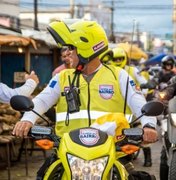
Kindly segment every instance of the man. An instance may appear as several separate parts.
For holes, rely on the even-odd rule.
[[[102,62],[108,64],[114,65],[115,66],[120,67],[127,71],[127,73],[131,76],[134,81],[134,82],[139,89],[141,84],[146,84],[147,82],[147,80],[141,75],[139,71],[136,67],[132,66],[129,65],[129,60],[126,52],[123,48],[119,47],[115,47],[117,48],[114,48],[110,51],[105,54],[101,59]],[[151,149],[150,147],[145,147],[143,148],[144,156],[144,166],[148,167],[152,166]],[[147,89],[144,89],[143,92],[147,97]]]
[[[164,87],[168,85],[166,85],[169,81],[175,74],[174,74],[173,70],[175,66],[175,57],[172,55],[167,55],[163,57],[161,61],[162,70],[159,72],[158,76],[158,80],[159,88],[161,89],[166,88]]]
[[[70,56],[73,59],[72,64],[73,69],[65,69],[51,79],[51,80],[47,87],[38,95],[33,100],[35,106],[34,110],[41,114],[47,111],[52,106],[57,103],[56,113],[57,112],[56,134],[60,135],[73,129],[90,125],[93,121],[95,119],[101,115],[111,112],[123,112],[124,100],[126,86],[124,86],[124,81],[126,81],[128,74],[123,69],[112,66],[108,67],[103,66],[98,56],[108,49],[108,42],[106,34],[102,27],[94,21],[82,21],[72,24],[69,29],[63,21],[59,21],[49,24],[51,25],[47,28],[56,41],[59,46],[68,45],[71,53]],[[144,97],[140,91],[136,90],[132,79],[130,77],[129,81],[127,102],[133,113],[137,116],[141,115],[141,108],[146,102]],[[38,117],[37,115],[32,112],[26,112],[21,121],[17,123],[13,131],[14,135],[22,137],[26,136]],[[144,129],[144,134],[143,136],[144,142],[153,142],[157,141],[157,131],[155,130],[156,124],[156,118],[143,116],[141,119],[142,126]],[[75,87],[78,96],[77,103],[78,108],[72,109],[75,112],[70,112],[69,102],[67,102],[65,96]]]
[[[69,58],[70,53],[69,49],[67,47],[63,47],[60,51],[61,56],[61,60],[63,64],[58,67],[52,72],[52,76],[56,75],[56,74],[65,69],[71,68],[71,61],[70,56]]]
[[[71,66],[75,69],[66,69],[55,75],[43,91],[33,99],[34,105],[35,105],[34,110],[41,114],[45,113],[49,108],[56,104],[56,113],[57,113],[55,130],[57,135],[62,136],[63,133],[81,127],[86,127],[91,125],[95,119],[110,112],[123,112],[125,104],[124,100],[126,89],[126,82],[128,78],[127,72],[120,68],[113,66],[104,66],[98,57],[103,53],[108,50],[108,40],[104,29],[97,23],[93,21],[80,21],[73,24],[68,28],[64,22],[60,21],[57,21],[50,24],[51,25],[47,28],[56,41],[59,47],[67,45],[71,53],[69,55],[72,60]],[[129,78],[127,101],[127,112],[131,110],[137,117],[141,115],[141,108],[146,102],[145,98],[140,91],[136,89],[135,84],[131,78]],[[30,129],[38,118],[38,116],[32,112],[26,112],[20,122],[17,122],[13,131],[14,135],[21,137],[27,136]],[[141,122],[144,132],[143,138],[144,142],[148,143],[157,141],[158,137],[155,129],[156,125],[156,118],[143,116]]]
[[[9,87],[3,83],[0,83],[0,102],[5,103],[9,103],[11,97],[15,95],[19,95],[30,96],[32,94],[36,87],[39,82],[38,76],[36,75],[34,71],[33,70],[30,74],[26,74],[25,76],[25,80],[26,80],[25,84],[17,88],[12,89],[12,88]]]

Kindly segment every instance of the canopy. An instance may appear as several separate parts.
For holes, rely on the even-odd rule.
[[[141,58],[145,58],[143,59],[147,60],[148,56],[145,52],[135,45],[134,44],[124,43],[121,43],[117,44],[117,47],[121,47],[122,48],[127,52],[128,58],[135,60],[141,60]]]
[[[31,44],[31,46],[32,44],[34,48],[37,49],[36,43],[33,39],[25,37],[12,35],[0,35],[0,45],[4,45],[15,46],[27,46]]]
[[[144,63],[146,66],[159,64],[160,66],[162,58],[167,55],[165,53],[161,53],[161,54],[156,55],[151,58]]]

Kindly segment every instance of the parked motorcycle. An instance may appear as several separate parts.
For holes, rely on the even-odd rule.
[[[168,87],[169,87],[173,86],[171,85],[167,87],[162,91],[158,93],[158,99],[160,99],[163,103],[165,105],[165,109],[160,119],[161,123],[161,132],[163,143],[162,151],[161,152],[160,171],[160,179],[163,180],[167,179],[170,180],[175,180],[176,176],[176,168],[175,170],[176,164],[176,96],[170,98],[171,96],[170,92],[168,91]]]
[[[53,154],[49,157],[46,160],[39,170],[37,174],[37,179],[48,180],[61,180],[120,180],[124,180],[128,179],[129,174],[124,167],[118,160],[118,158],[131,154],[138,150],[142,141],[143,133],[143,129],[137,128],[119,127],[118,131],[122,131],[120,135],[115,137],[115,142],[113,136],[109,135],[105,132],[91,127],[87,127],[74,130],[64,134],[63,137],[59,137],[54,134],[52,128],[50,127],[33,126],[30,131],[29,135],[35,139],[37,144],[41,147],[45,149],[49,149],[53,148],[54,150]],[[15,110],[22,111],[32,111],[36,113],[33,109],[34,105],[30,99],[26,97],[22,96],[15,96],[11,98],[10,104]],[[156,116],[162,113],[163,109],[163,104],[159,102],[149,102],[142,108],[141,112],[141,116],[136,119],[137,120],[144,115],[151,116]],[[118,120],[120,121],[120,117]]]

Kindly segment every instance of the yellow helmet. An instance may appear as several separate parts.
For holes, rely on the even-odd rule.
[[[101,54],[99,57],[102,63],[109,64],[109,61],[112,61],[113,57],[113,53],[111,49],[109,47],[108,50]]]
[[[59,47],[61,47],[67,45],[71,45],[71,47],[76,47],[78,56],[80,61],[79,64],[86,64],[93,59],[108,49],[108,40],[106,34],[104,30],[97,22],[93,21],[85,21],[81,20],[79,21],[74,23],[68,27],[63,21],[56,21],[49,24],[48,30],[51,34],[57,43]]]
[[[122,68],[126,65],[127,61],[127,55],[124,49],[119,47],[115,47],[117,48],[112,49],[113,53],[113,59],[114,60],[110,61],[110,64],[121,67]]]

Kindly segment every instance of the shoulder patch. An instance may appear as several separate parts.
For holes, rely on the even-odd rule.
[[[49,87],[54,88],[57,82],[57,81],[54,80],[50,82],[52,83],[49,84]]]
[[[134,81],[132,80],[130,80],[130,84],[131,86],[135,86],[136,85]]]

